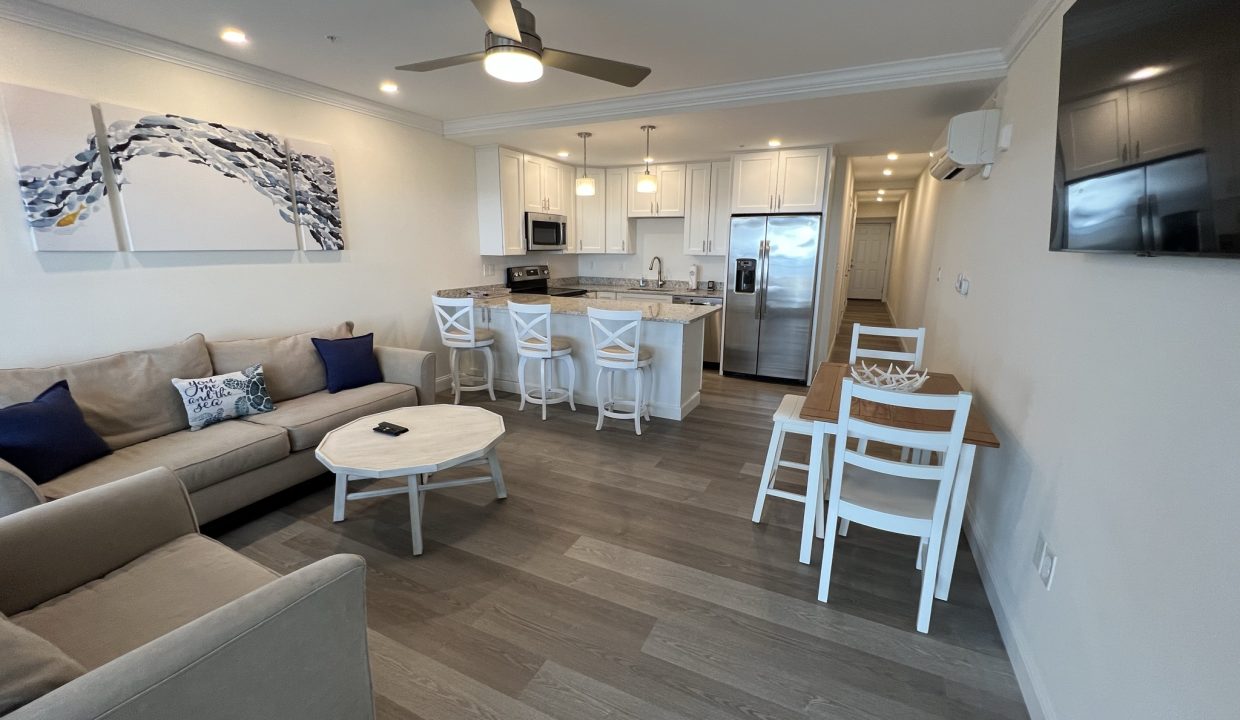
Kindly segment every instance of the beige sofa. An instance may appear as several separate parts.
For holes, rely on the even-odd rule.
[[[161,718],[188,720],[295,718],[302,720],[366,719],[375,717],[367,648],[363,560],[350,554],[328,557],[282,577],[213,540],[199,534],[187,493],[174,475],[162,467],[0,519],[0,614],[0,681],[0,712],[6,720],[131,720]]]
[[[205,523],[324,472],[313,451],[326,432],[356,418],[393,408],[434,402],[435,358],[432,352],[376,346],[375,350],[385,382],[328,394],[325,374],[311,337],[342,338],[352,334],[352,323],[289,336],[248,340],[208,341],[198,333],[175,345],[45,368],[0,370],[0,407],[28,401],[59,380],[66,380],[89,425],[106,440],[113,453],[36,487],[19,469],[0,459],[0,516],[114,481],[159,466],[174,471],[188,491],[199,521]],[[261,362],[276,410],[189,431],[185,408],[171,378],[196,378],[240,370]]]

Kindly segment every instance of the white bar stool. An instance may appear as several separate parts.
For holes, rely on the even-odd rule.
[[[807,495],[774,488],[779,467],[809,472],[809,465],[781,459],[785,435],[791,433],[812,438],[813,422],[799,418],[806,396],[788,394],[784,396],[773,417],[774,425],[752,517],[753,523],[761,523],[766,498],[771,496],[808,505]],[[817,496],[814,512],[814,535],[820,538],[824,537],[824,499],[821,491]],[[805,524],[809,522],[808,508],[803,519],[803,537],[806,542],[812,542],[804,531]],[[802,557],[809,556],[802,547]],[[807,480],[807,488],[813,485]]]
[[[455,404],[459,404],[461,392],[486,390],[492,401],[496,400],[493,388],[494,372],[494,358],[491,346],[494,342],[494,332],[489,329],[475,327],[473,310],[475,302],[473,298],[452,298],[432,296],[432,302],[440,332],[441,342],[450,349],[450,372]],[[459,369],[459,354],[460,350],[477,350],[483,353],[486,363],[486,374],[481,384],[462,385]]]
[[[650,419],[648,392],[653,391],[645,376],[652,373],[653,351],[640,345],[642,311],[605,310],[588,306],[587,313],[589,317],[595,364],[600,368],[595,381],[598,412],[597,431],[602,429],[605,418],[633,419],[637,436],[641,434],[641,418]],[[614,398],[614,380],[616,371],[635,373],[635,392],[632,400]],[[604,372],[608,373],[608,393],[604,401],[602,382]],[[631,406],[631,412],[618,411],[620,406]]]
[[[544,421],[547,417],[547,406],[568,401],[571,410],[575,412],[575,366],[572,356],[572,346],[567,338],[554,336],[551,331],[551,304],[538,305],[518,303],[508,300],[508,308],[512,323],[519,357],[518,371],[521,400],[519,410],[523,410],[527,401],[542,406],[541,414]],[[539,377],[538,396],[533,395],[527,388],[526,377],[527,362],[532,359],[539,360]],[[566,366],[568,381],[567,388],[555,386],[557,361],[562,361]],[[551,384],[548,384],[548,363],[550,359]]]

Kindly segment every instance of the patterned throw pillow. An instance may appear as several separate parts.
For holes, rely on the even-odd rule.
[[[266,386],[262,364],[257,364],[241,371],[199,379],[187,379],[173,378],[172,382],[180,393],[187,412],[191,432],[228,419],[272,411],[274,406]]]

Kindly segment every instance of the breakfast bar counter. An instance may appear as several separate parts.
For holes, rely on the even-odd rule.
[[[651,414],[656,417],[680,421],[699,405],[703,370],[704,318],[721,310],[715,306],[669,304],[656,300],[613,300],[514,293],[475,298],[475,326],[494,331],[495,389],[516,393],[518,388],[518,359],[512,323],[507,310],[508,302],[552,305],[552,334],[569,339],[573,347],[573,360],[576,373],[575,402],[596,407],[595,382],[598,368],[594,361],[587,307],[614,310],[637,310],[642,313],[641,344],[654,352]],[[631,397],[634,390],[629,379],[617,378],[617,397]],[[440,291],[439,296],[466,297],[467,289]],[[563,386],[562,378],[557,378],[550,385]],[[534,372],[527,382],[538,383]],[[480,358],[468,358],[465,362],[479,362]]]

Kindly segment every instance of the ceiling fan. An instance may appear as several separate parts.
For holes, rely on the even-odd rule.
[[[535,17],[517,0],[471,0],[490,29],[485,35],[485,51],[399,66],[397,70],[424,72],[481,60],[487,73],[501,80],[520,83],[533,81],[542,76],[544,64],[574,73],[633,88],[649,75],[651,68],[545,47],[535,29]]]

